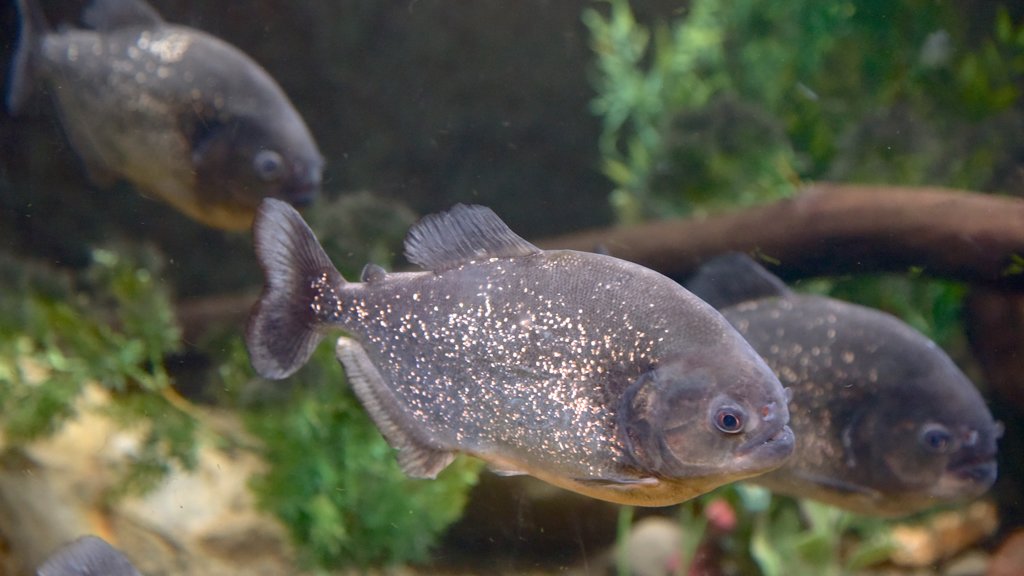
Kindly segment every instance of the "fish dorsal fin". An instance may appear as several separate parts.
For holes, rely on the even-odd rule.
[[[702,265],[698,270],[686,283],[686,288],[715,308],[721,309],[745,302],[770,297],[782,297],[791,293],[781,280],[745,254],[734,252],[719,256]]]
[[[429,270],[440,271],[452,269],[468,262],[494,257],[508,258],[541,253],[540,249],[518,236],[490,209],[482,206],[457,204],[449,211],[426,216],[411,228],[405,240],[405,255],[409,261]]]
[[[98,537],[89,535],[81,537],[57,551],[35,573],[40,576],[54,576],[71,574],[80,575],[136,576],[140,574],[132,565],[126,556]]]
[[[143,27],[156,27],[164,22],[159,13],[147,3],[141,0],[95,0],[83,11],[82,20],[86,25],[98,31],[107,31],[134,26]]]

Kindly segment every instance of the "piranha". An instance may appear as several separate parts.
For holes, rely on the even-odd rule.
[[[37,576],[141,576],[128,559],[104,540],[95,536],[84,536],[56,551],[36,572]]]
[[[155,10],[140,0],[96,0],[84,11],[83,20],[90,29],[50,29],[40,8],[33,0],[16,0],[20,16],[20,32],[6,102],[12,114],[21,112],[38,82],[51,94],[67,135],[94,184],[105,188],[120,180],[130,183],[142,194],[158,198],[197,221],[212,227],[241,230],[249,227],[262,197],[278,197],[300,206],[310,203],[319,191],[324,161],[305,123],[276,82],[261,67],[234,46],[195,29],[166,23]]]
[[[811,498],[863,514],[900,517],[935,506],[978,497],[995,482],[997,442],[1002,432],[975,386],[936,344],[890,314],[830,298],[796,293],[749,257],[735,252],[707,262],[685,285],[723,313],[793,392],[789,408],[797,446],[793,457],[779,469],[751,481],[776,492],[802,498]]]
[[[345,282],[298,213],[285,203],[269,199],[260,206],[254,225],[254,246],[266,276],[266,286],[251,315],[245,338],[254,369],[265,378],[287,378],[305,363],[327,330],[342,330],[335,349],[352,389],[396,454],[402,470],[411,477],[433,478],[460,452],[480,458],[499,474],[528,474],[564,488],[611,502],[656,506],[680,502],[732,481],[765,472],[781,465],[794,448],[783,389],[772,372],[720,314],[669,279],[643,267],[607,256],[569,251],[542,251],[515,234],[489,208],[459,204],[448,212],[425,217],[410,229],[405,242],[406,258],[426,271],[393,273],[368,264],[359,283]]]

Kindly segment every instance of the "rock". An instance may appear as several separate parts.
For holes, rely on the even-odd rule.
[[[192,472],[174,471],[157,489],[141,497],[129,497],[109,504],[108,496],[117,479],[117,471],[139,449],[139,432],[121,430],[102,412],[109,399],[105,390],[89,384],[78,404],[78,416],[53,437],[18,450],[8,450],[0,468],[0,530],[10,549],[2,574],[25,574],[40,564],[52,551],[82,535],[93,534],[102,537],[125,554],[143,574],[167,576],[197,574],[211,576],[243,574],[258,575],[299,574],[285,532],[275,519],[257,511],[247,484],[250,477],[263,469],[263,463],[251,452],[238,449],[229,452],[204,444],[199,450],[196,469]],[[236,445],[248,443],[239,420],[233,416],[195,410],[203,429],[216,429],[221,436],[242,441],[227,443]]]
[[[979,551],[972,551],[950,562],[942,571],[942,576],[979,576],[985,573],[990,561],[989,557],[986,553]]]
[[[891,536],[896,548],[891,556],[891,561],[900,567],[923,568],[953,557],[987,537],[992,535],[997,530],[999,522],[996,507],[990,501],[976,501],[964,509],[938,513],[929,517],[922,523],[903,523],[892,527]]]
[[[640,520],[634,524],[623,545],[621,553],[625,554],[629,573],[633,576],[680,576],[685,574],[684,560],[682,547],[683,541],[683,532],[678,522],[664,517],[652,516]]]

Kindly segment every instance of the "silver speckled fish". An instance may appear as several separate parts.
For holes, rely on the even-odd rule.
[[[254,226],[254,243],[268,282],[248,324],[247,343],[254,368],[266,378],[284,378],[301,367],[329,328],[346,331],[335,347],[351,386],[397,455],[404,472],[415,477],[435,477],[459,451],[479,457],[500,473],[527,473],[558,486],[614,502],[653,506],[680,502],[731,481],[765,472],[781,465],[793,448],[784,391],[763,361],[717,312],[669,279],[637,265],[606,256],[568,251],[542,251],[516,235],[488,208],[458,205],[449,212],[426,217],[411,229],[406,240],[406,257],[428,271],[392,274],[370,264],[359,283],[347,283],[336,270],[301,217],[285,203],[267,199],[260,208]]]
[[[986,491],[996,479],[996,442],[1002,433],[1002,424],[995,422],[977,389],[938,346],[892,315],[830,298],[794,293],[777,278],[744,254],[729,254],[710,261],[687,283],[687,287],[723,312],[794,393],[789,408],[797,446],[793,457],[777,470],[752,480],[774,491],[798,497],[813,498],[863,514],[894,516],[910,514],[930,507],[976,497]]]
[[[140,576],[140,574],[125,556],[102,539],[95,536],[84,536],[56,551],[36,572],[37,576]]]
[[[6,102],[13,114],[22,109],[36,84],[44,85],[58,108],[64,129],[94,183],[105,187],[120,179],[129,182],[144,194],[155,196],[199,222],[223,229],[247,229],[262,197],[278,197],[300,205],[311,202],[319,190],[323,160],[306,125],[276,82],[243,52],[217,38],[191,28],[166,23],[148,4],[139,0],[94,0],[85,12],[84,21],[93,28],[50,30],[38,5],[33,0],[17,0],[21,25]]]

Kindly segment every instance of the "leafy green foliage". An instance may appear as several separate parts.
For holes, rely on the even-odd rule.
[[[175,463],[189,470],[196,463],[195,421],[174,402],[169,377],[163,365],[164,356],[178,349],[180,338],[167,294],[157,279],[161,258],[150,251],[95,250],[92,267],[78,277],[42,266],[1,257],[4,297],[0,306],[0,404],[3,408],[0,424],[8,449],[54,433],[69,419],[76,415],[76,403],[87,385],[94,382],[111,393],[110,413],[126,427],[139,427],[145,430],[140,450],[125,473],[120,491],[141,491],[154,486]]]
[[[398,467],[395,456],[345,383],[343,372],[329,346],[322,346],[307,366],[287,382],[294,387],[286,400],[251,409],[250,428],[265,442],[266,459],[273,465],[266,475],[253,481],[261,504],[284,520],[310,564],[326,567],[423,561],[441,531],[460,516],[469,488],[477,481],[478,461],[458,459],[434,480],[416,480],[406,477]]]
[[[637,23],[627,0],[609,0],[583,13],[596,57],[593,109],[603,121],[600,149],[604,170],[616,187],[611,200],[623,222],[704,211],[774,199],[791,194],[801,180],[822,178],[906,184],[932,183],[975,188],[989,187],[1012,160],[1014,129],[1024,55],[1024,26],[1015,25],[1004,8],[998,9],[992,35],[980,41],[972,39],[957,5],[915,0],[896,2],[865,0],[821,3],[812,1],[694,0],[682,18],[649,26]]]

